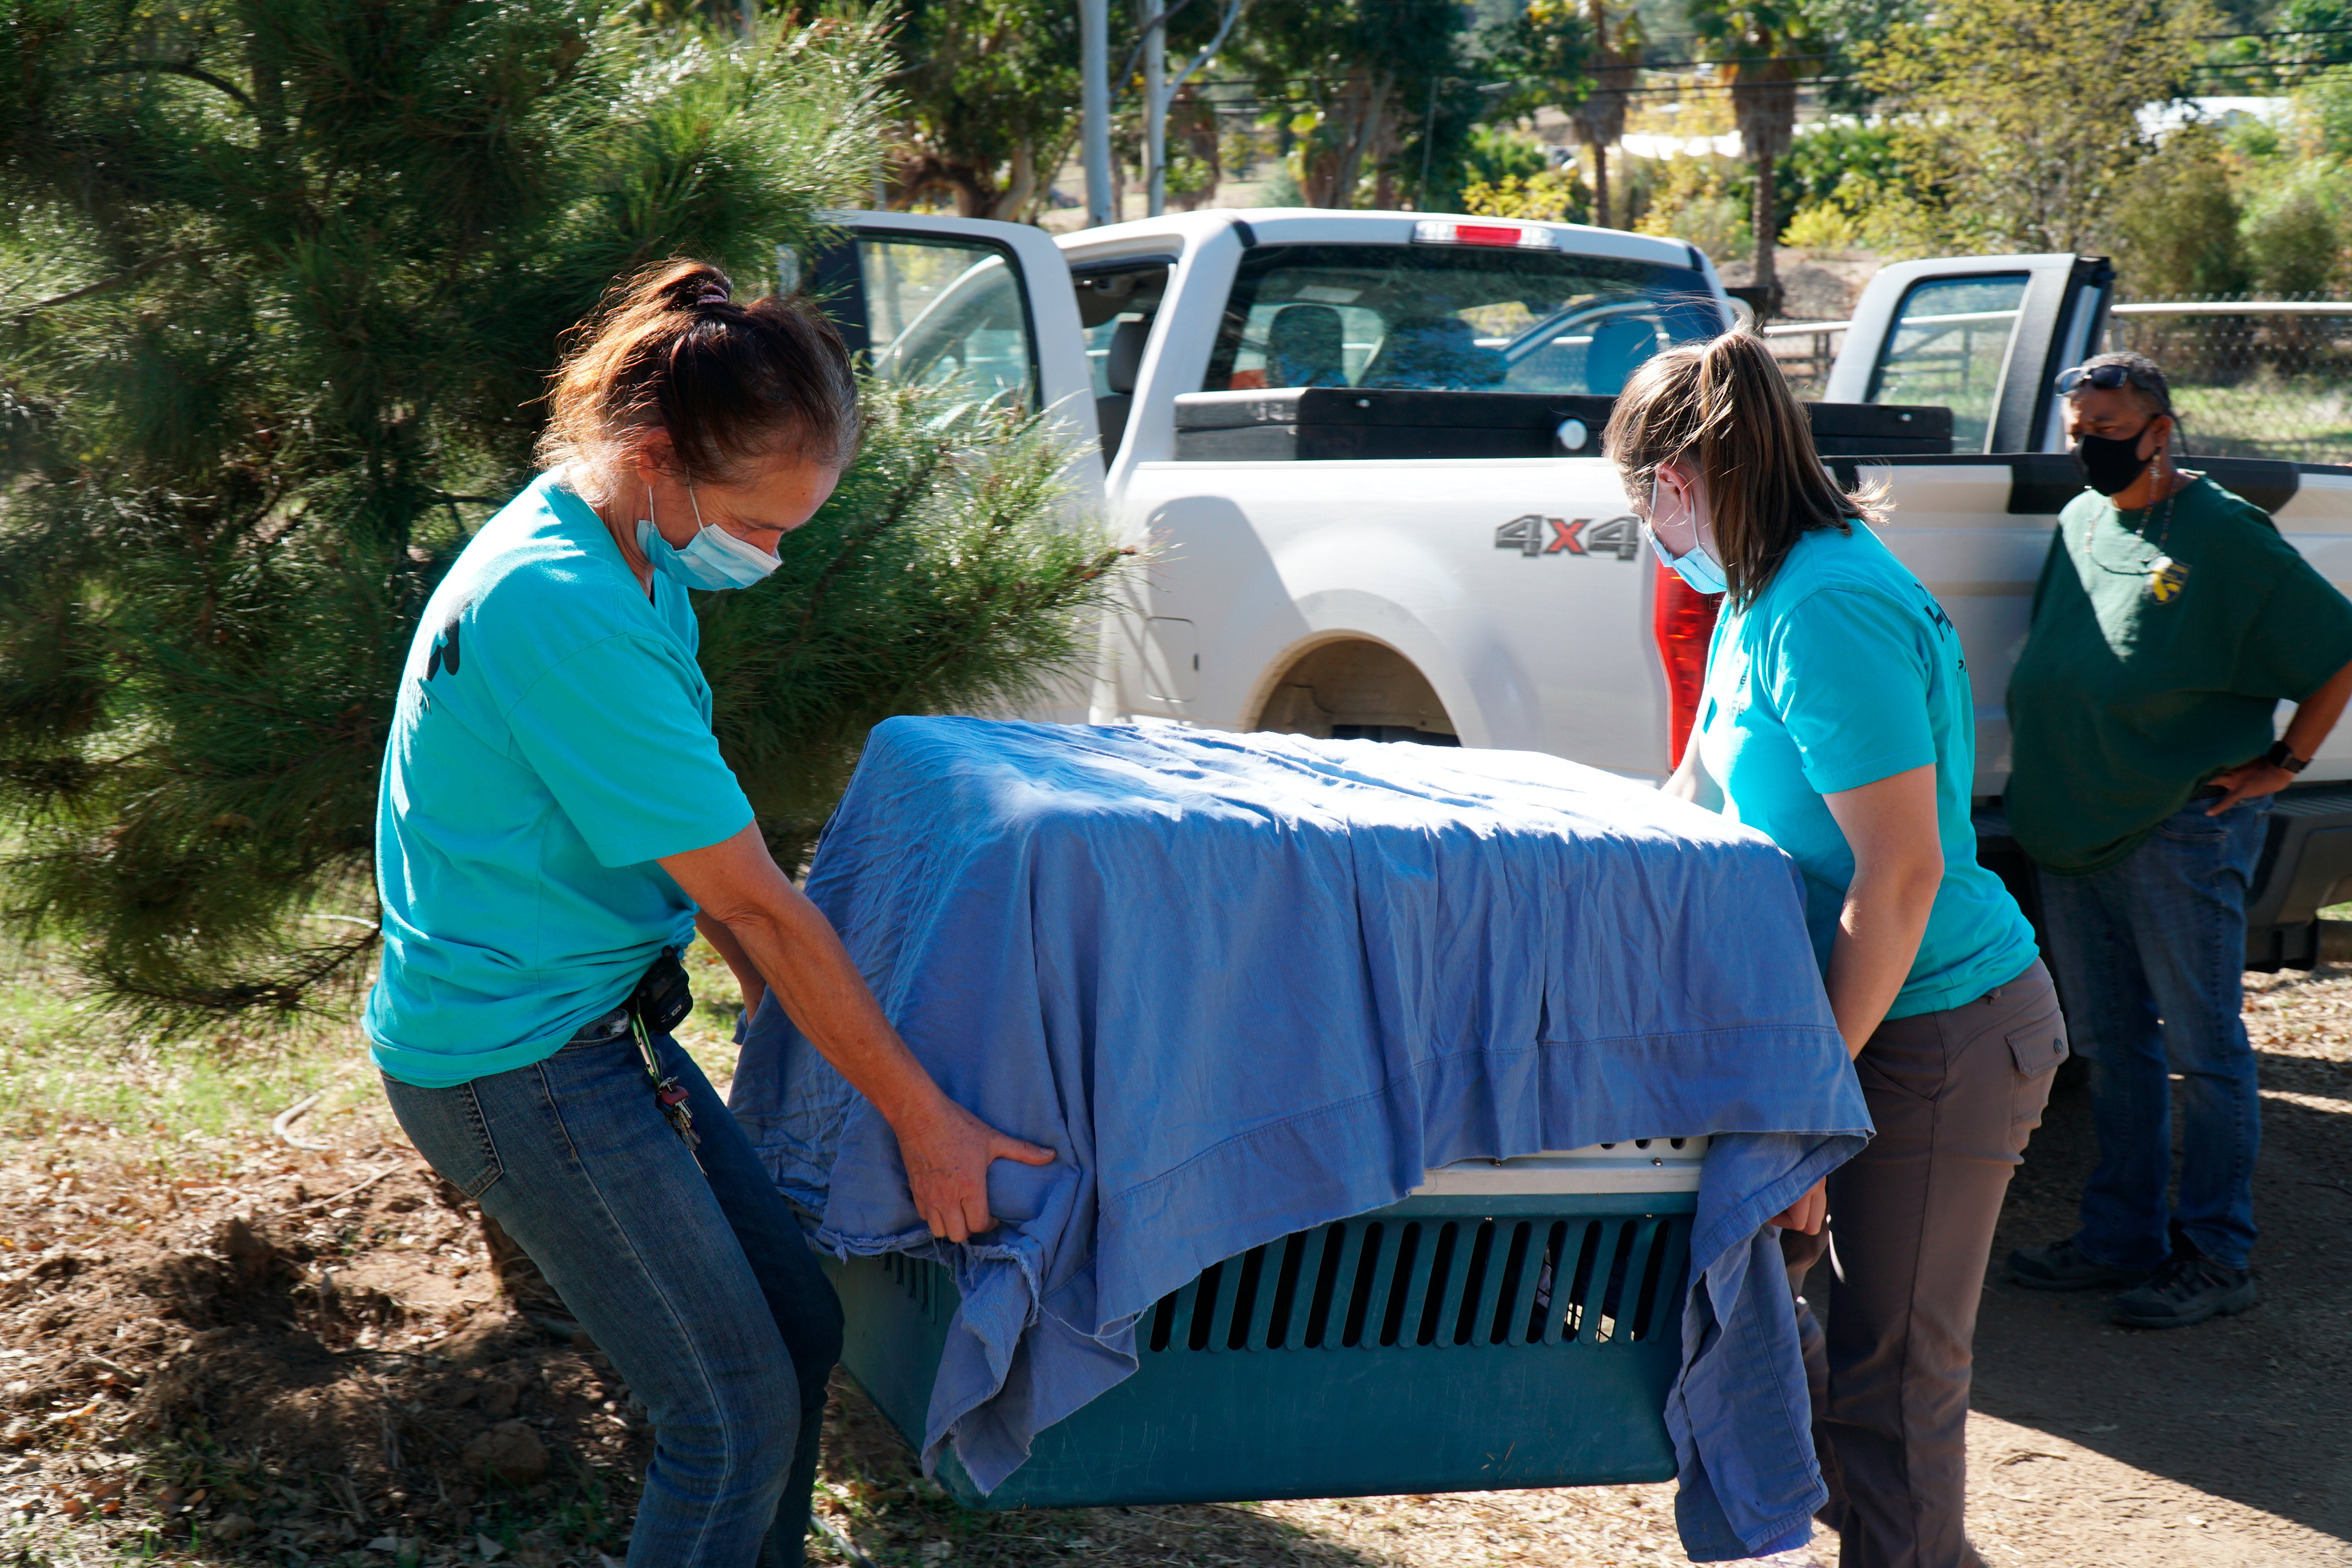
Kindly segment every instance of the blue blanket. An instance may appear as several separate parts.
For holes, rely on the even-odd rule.
[[[814,1217],[817,1242],[838,1255],[907,1250],[949,1265],[962,1295],[929,1412],[926,1462],[950,1440],[975,1483],[991,1489],[1024,1461],[1032,1437],[1133,1372],[1137,1316],[1209,1264],[1287,1234],[1392,1203],[1438,1164],[1654,1135],[1714,1134],[1702,1176],[1684,1370],[1665,1414],[1679,1453],[1685,1547],[1700,1562],[1759,1554],[1803,1542],[1822,1495],[1788,1289],[1765,1221],[1859,1148],[1871,1125],[1817,977],[1794,868],[1767,839],[1654,791],[1545,755],[1256,735],[902,718],[876,729],[808,881],[901,1033],[950,1094],[994,1125],[1057,1151],[1049,1168],[998,1162],[990,1178],[996,1232],[961,1247],[933,1242],[912,1207],[889,1129],[768,1003],[747,1027],[731,1101],[782,1189]]]

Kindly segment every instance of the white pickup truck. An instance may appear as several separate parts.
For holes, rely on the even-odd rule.
[[[1663,778],[1687,732],[1716,607],[1655,566],[1598,441],[1612,398],[1632,368],[1662,344],[1723,331],[1735,312],[1706,258],[1679,241],[1579,226],[1381,213],[1258,208],[1173,215],[1054,237],[1022,225],[876,212],[832,214],[845,239],[810,258],[812,278],[852,342],[885,375],[960,379],[978,395],[1056,412],[1088,496],[1153,562],[1129,608],[1108,627],[1089,717],[1547,752],[1630,775]],[[1867,287],[1812,420],[1822,452],[1842,479],[1884,478],[1896,503],[1885,537],[1952,616],[1978,684],[1979,851],[2039,910],[1999,809],[2010,760],[2002,699],[2057,510],[2078,490],[2052,378],[2100,346],[2115,274],[2102,259],[2063,254],[1934,259],[1888,266]],[[2280,804],[2250,908],[2249,967],[2309,967],[2318,957],[2316,912],[2352,878],[2352,726],[2343,728]],[[2271,511],[2284,534],[2333,581],[2352,587],[2352,468],[2217,458],[2196,464]]]

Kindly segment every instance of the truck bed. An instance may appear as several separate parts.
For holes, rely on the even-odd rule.
[[[1600,456],[1601,436],[1615,404],[1613,396],[1320,386],[1179,395],[1174,401],[1175,460],[1333,461],[1370,458],[1453,461]],[[1917,456],[1949,455],[1952,444],[1953,415],[1944,407],[1812,403],[1806,405],[1817,447],[1826,456],[1898,453]]]

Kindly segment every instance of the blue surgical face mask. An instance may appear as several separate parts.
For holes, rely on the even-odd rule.
[[[651,519],[637,520],[635,540],[651,563],[665,574],[688,587],[711,591],[749,587],[764,579],[781,564],[778,558],[737,537],[701,521],[694,489],[688,489],[699,531],[684,547],[673,548],[661,536]],[[647,505],[651,510],[651,495],[648,489]]]
[[[1679,556],[1670,555],[1654,531],[1644,523],[1643,531],[1658,559],[1665,568],[1675,573],[1693,590],[1703,595],[1719,595],[1727,591],[1727,581],[1719,564],[1697,544],[1689,552]]]

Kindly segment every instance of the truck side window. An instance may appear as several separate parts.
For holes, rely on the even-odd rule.
[[[858,265],[874,370],[883,379],[959,386],[973,398],[1024,411],[1035,405],[1038,381],[1034,332],[1016,266],[1008,251],[986,242],[959,237],[937,239],[895,237],[857,238]]]
[[[1982,451],[2010,345],[2030,275],[2019,272],[1927,279],[1913,285],[1903,297],[1883,342],[1864,401],[1874,404],[1929,405],[1948,407],[1954,418],[1953,451]]]
[[[1416,244],[1307,244],[1257,246],[1245,256],[1234,283],[1203,391],[1337,386],[1616,395],[1633,368],[1668,343],[1720,333],[1727,324],[1703,276],[1692,268],[1531,249]]]
[[[1073,277],[1093,382],[1103,454],[1107,463],[1117,454],[1130,414],[1138,373],[1168,280],[1171,267],[1164,259],[1087,268]]]

